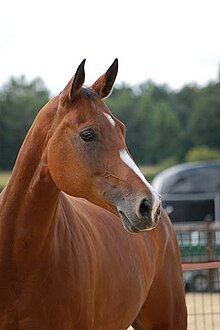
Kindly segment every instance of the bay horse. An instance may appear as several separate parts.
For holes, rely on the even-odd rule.
[[[161,206],[160,198],[147,181],[134,162],[125,144],[125,126],[115,118],[102,100],[110,94],[118,69],[117,58],[107,71],[89,88],[83,87],[85,76],[84,67],[85,59],[79,66],[74,76],[60,94],[52,99],[41,109],[27,135],[18,155],[9,183],[0,195],[0,330],[126,330],[131,324],[135,330],[186,330],[186,310],[180,256],[176,237],[170,221]]]

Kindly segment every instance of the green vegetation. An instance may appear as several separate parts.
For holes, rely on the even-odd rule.
[[[204,87],[200,87],[196,85],[188,85],[177,91],[172,90],[166,85],[156,85],[151,80],[134,87],[124,85],[116,86],[110,98],[105,101],[113,113],[127,125],[127,144],[136,162],[142,166],[157,165],[161,169],[186,160],[197,160],[220,159],[220,83],[213,82]],[[29,82],[23,77],[10,79],[0,92],[0,170],[8,171],[12,169],[15,159],[25,135],[39,110],[49,100],[49,91],[39,77]],[[146,177],[150,180],[154,174],[147,173]]]
[[[186,157],[186,161],[190,162],[199,161],[209,161],[213,160],[220,159],[220,150],[212,149],[211,149],[207,147],[194,147],[187,152]]]
[[[0,191],[3,189],[8,182],[10,178],[11,172],[0,172]]]
[[[39,109],[48,101],[49,93],[41,79],[37,78],[30,82],[25,81],[27,80],[23,76],[18,78],[11,78],[7,84],[3,88],[0,92],[0,170],[11,170],[23,140]]]

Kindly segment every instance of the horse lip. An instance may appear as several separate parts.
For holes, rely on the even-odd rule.
[[[119,210],[118,211],[119,215],[122,221],[123,226],[127,232],[128,231],[130,233],[138,233],[150,231],[156,228],[158,224],[158,222],[155,222],[155,224],[148,227],[142,228],[140,229],[135,226],[131,221],[129,218],[123,211]]]
[[[122,221],[123,226],[127,232],[128,231],[130,233],[138,233],[141,231],[135,227],[131,222],[127,216],[126,217],[125,213],[120,210],[118,212],[120,217]]]

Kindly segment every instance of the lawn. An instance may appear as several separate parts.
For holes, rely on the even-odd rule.
[[[0,192],[8,182],[11,174],[11,172],[4,172],[0,171]]]

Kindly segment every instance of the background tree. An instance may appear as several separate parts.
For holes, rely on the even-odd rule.
[[[152,154],[153,163],[160,163],[166,159],[171,157],[178,158],[179,154],[180,136],[180,123],[176,112],[172,110],[171,106],[165,101],[160,101],[155,104],[153,114],[153,124],[154,130],[152,134],[153,143]]]
[[[195,107],[195,103],[198,96],[199,88],[195,85],[185,85],[179,92],[173,93],[172,104],[172,108],[178,117],[180,125],[178,134],[179,144],[177,157],[179,161],[184,161],[186,153],[189,149],[193,147],[192,137],[191,139],[190,125],[191,117]]]
[[[206,87],[201,89],[196,98],[194,108],[189,119],[190,136],[192,141],[193,146],[206,146],[213,149],[220,148],[220,84],[210,84]]]
[[[19,149],[26,134],[31,124],[39,109],[48,101],[49,93],[43,82],[39,77],[28,83],[24,76],[17,78],[11,78],[7,84],[5,85],[0,93],[0,168],[4,170],[11,169],[13,165]]]

